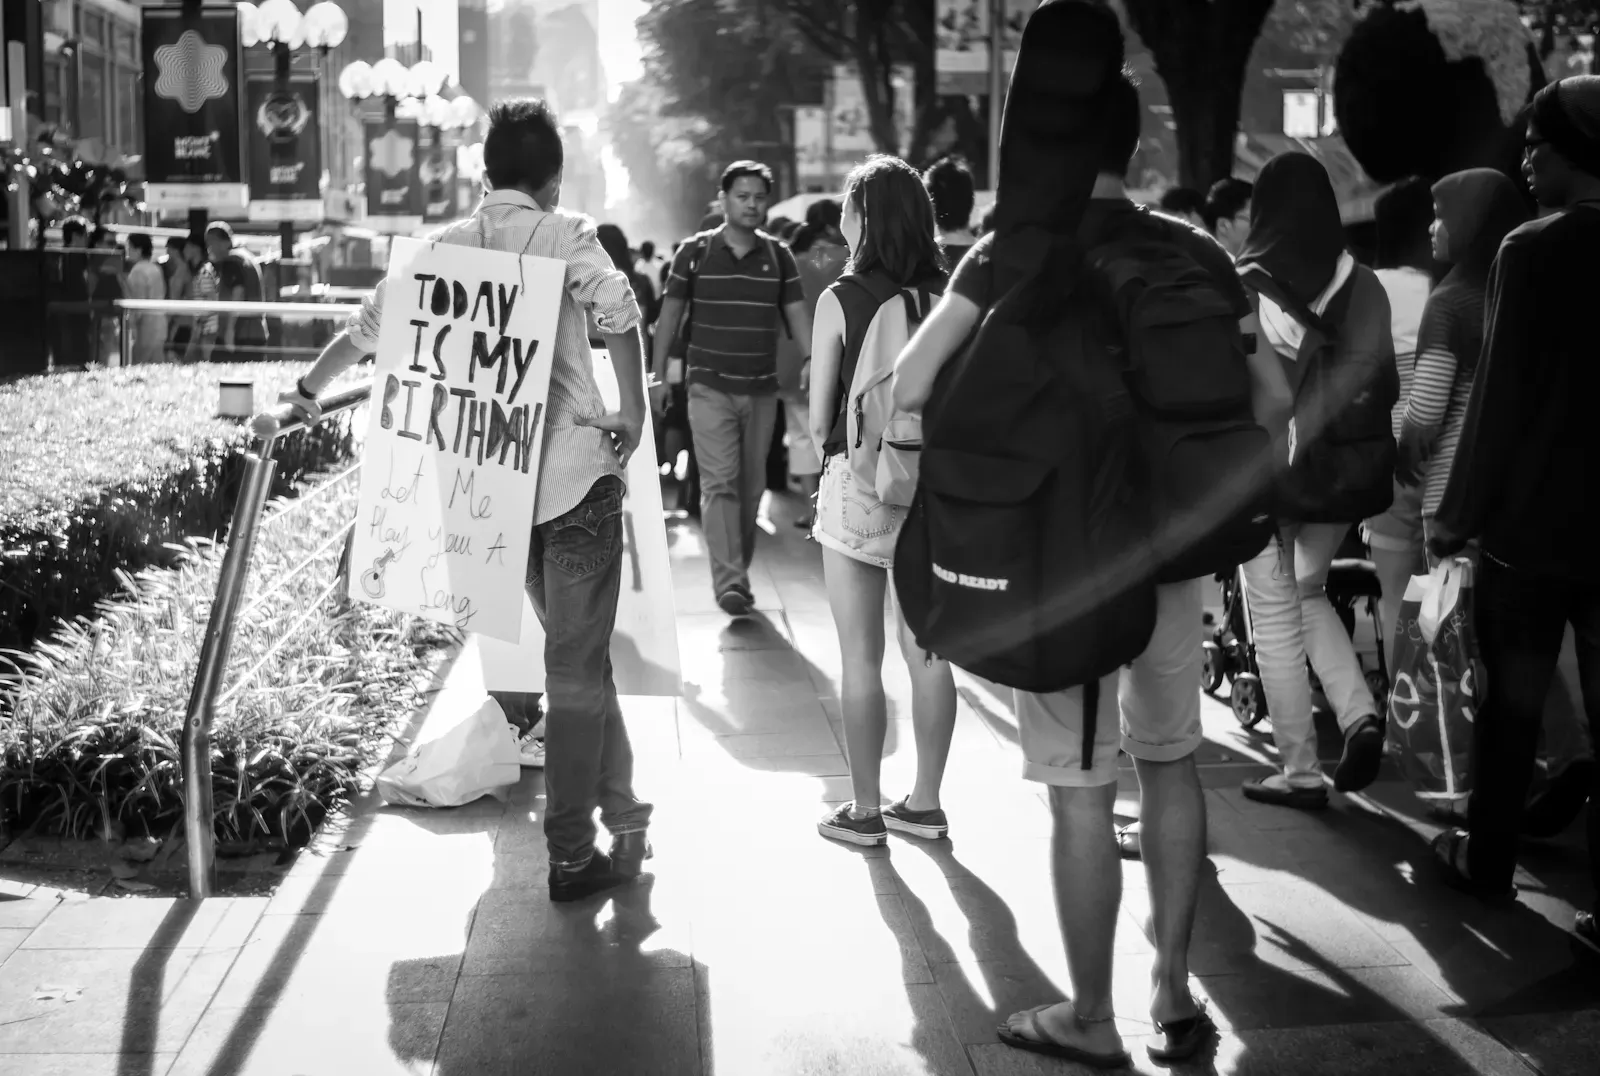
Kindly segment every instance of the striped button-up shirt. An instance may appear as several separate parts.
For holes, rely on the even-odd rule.
[[[598,242],[595,225],[585,217],[558,210],[545,212],[529,196],[513,190],[488,193],[472,216],[452,224],[429,237],[434,241],[560,259],[567,264],[552,365],[534,520],[536,524],[548,522],[576,507],[594,483],[607,474],[626,479],[607,432],[577,424],[578,419],[599,417],[606,410],[595,380],[588,331],[590,313],[602,333],[617,335],[636,329],[640,313],[626,275],[617,269]],[[385,283],[381,282],[346,326],[351,340],[369,354],[377,349]]]

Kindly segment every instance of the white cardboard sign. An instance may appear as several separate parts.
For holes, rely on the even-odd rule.
[[[350,570],[349,596],[514,643],[521,633],[522,596],[538,479],[552,354],[566,265],[559,260],[398,238],[391,245]]]
[[[646,430],[627,468],[627,492],[623,504],[623,569],[611,649],[614,678],[619,695],[677,696],[681,690],[681,668],[676,631],[674,593],[654,437],[647,420]],[[520,639],[515,645],[488,638],[472,638],[487,690],[542,692],[545,686],[544,633],[530,602],[524,598]],[[597,385],[609,411],[620,406],[615,373],[605,351],[593,352]]]

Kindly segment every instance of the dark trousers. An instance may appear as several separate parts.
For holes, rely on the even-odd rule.
[[[545,831],[552,865],[582,865],[594,852],[595,808],[613,835],[644,830],[653,808],[636,797],[633,788],[633,755],[615,688],[609,652],[621,582],[623,482],[612,475],[595,482],[581,503],[565,514],[535,527],[530,548],[527,583],[531,601],[545,629],[546,785]]]
[[[1484,556],[1479,571],[1474,616],[1487,682],[1487,696],[1475,723],[1473,790],[1469,810],[1469,870],[1475,882],[1495,889],[1511,885],[1521,818],[1533,772],[1541,727],[1567,624],[1573,625],[1584,709],[1592,736],[1600,730],[1600,584],[1506,568]],[[1589,805],[1588,827],[1591,872],[1600,891],[1600,778],[1598,774]]]

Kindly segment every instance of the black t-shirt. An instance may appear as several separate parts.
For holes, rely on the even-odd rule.
[[[219,285],[225,298],[232,298],[231,291],[237,287],[243,290],[241,301],[259,302],[264,300],[264,287],[259,267],[250,255],[240,250],[234,250],[217,263]],[[235,327],[236,340],[260,344],[267,340],[267,328],[264,316],[239,316]]]
[[[1241,320],[1252,312],[1249,297],[1226,250],[1211,236],[1182,220],[1140,209],[1128,199],[1091,199],[1079,232],[1085,237],[1108,233],[1125,227],[1164,228],[1172,242],[1180,244],[1203,266],[1212,272],[1219,286],[1233,303]],[[993,232],[978,240],[955,269],[950,284],[951,291],[971,301],[981,309],[987,309],[993,300]]]

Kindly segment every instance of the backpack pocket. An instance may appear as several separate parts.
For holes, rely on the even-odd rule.
[[[1222,421],[1210,423],[1148,423],[1144,430],[1145,448],[1153,471],[1163,482],[1157,498],[1162,509],[1153,539],[1161,564],[1160,581],[1173,582],[1226,572],[1257,555],[1270,539],[1274,525],[1270,511],[1273,473],[1271,435],[1252,421]]]
[[[897,412],[890,420],[883,433],[876,469],[876,491],[880,500],[889,505],[909,506],[915,494],[920,468],[922,449],[922,420],[917,416]]]
[[[1135,396],[1151,409],[1174,418],[1215,417],[1249,406],[1251,386],[1237,314],[1211,282],[1200,283],[1186,277],[1175,283],[1149,286],[1132,305],[1125,323],[1128,336],[1128,377]]]
[[[1036,539],[1041,532],[1039,495],[1051,469],[1037,462],[998,458],[950,450],[937,450],[938,456],[930,465],[936,483],[924,482],[920,491],[920,549],[923,579],[903,582],[897,549],[896,588],[914,587],[924,593],[922,624],[912,623],[919,645],[960,666],[1002,684],[1032,681],[1037,675],[1034,651],[1042,629],[1036,621],[1036,597],[1042,582],[1042,552]],[[905,568],[916,571],[915,560]]]

